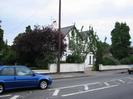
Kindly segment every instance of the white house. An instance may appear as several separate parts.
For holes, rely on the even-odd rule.
[[[75,25],[70,25],[72,26],[69,26],[61,28],[61,32],[64,33],[65,37],[66,42],[65,40],[65,42],[67,45],[66,51],[63,56],[62,59],[62,61],[66,61],[66,57],[71,54],[72,54],[72,52],[69,48],[69,39],[71,36],[72,29],[76,29]],[[86,57],[84,64],[85,64],[85,67],[92,67],[94,63],[95,59],[93,54],[92,53],[91,51]],[[83,30],[82,32],[84,32]]]

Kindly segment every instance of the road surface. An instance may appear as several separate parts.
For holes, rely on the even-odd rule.
[[[17,90],[9,91],[2,95],[0,95],[0,99],[133,99],[133,75],[130,75],[126,73],[120,74],[114,73],[116,74],[106,75],[101,75],[86,77],[75,78],[65,79],[54,80],[53,85],[49,88],[47,90],[31,89],[21,89]]]

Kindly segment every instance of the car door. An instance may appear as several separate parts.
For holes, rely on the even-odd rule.
[[[8,89],[12,89],[16,87],[15,78],[15,71],[14,67],[4,67],[0,72],[0,79],[4,81],[5,88]]]
[[[33,87],[37,86],[37,80],[38,80],[36,76],[34,75],[33,74],[33,73],[29,68],[25,67],[18,67],[20,66],[16,67],[16,81],[17,85],[19,88],[28,87]]]

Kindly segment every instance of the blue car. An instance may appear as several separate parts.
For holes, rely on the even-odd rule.
[[[52,84],[52,79],[51,77],[47,75],[43,75],[35,73],[27,67],[25,66],[0,66],[0,93],[2,93],[4,91],[12,89],[21,88],[33,87],[37,87],[41,89],[45,89]]]

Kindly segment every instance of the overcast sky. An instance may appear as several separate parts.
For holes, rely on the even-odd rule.
[[[111,44],[110,37],[110,33],[113,28],[116,21],[121,22],[126,22],[127,24],[130,28],[130,34],[132,38],[132,43],[133,41],[133,0],[62,0],[62,27],[67,26],[73,25],[75,23],[78,29],[79,27],[79,30],[83,24],[84,26],[84,30],[87,30],[90,25],[94,27],[95,33],[96,31],[99,37],[102,41],[103,41],[106,36],[107,38],[107,42]],[[24,32],[26,26],[31,25],[31,26],[38,25],[50,25],[56,19],[58,23],[58,1],[60,0],[1,0],[0,5],[0,20],[2,20],[2,27],[5,31],[4,35],[4,39],[7,39],[9,44],[12,44],[13,40],[18,34],[19,33]]]

